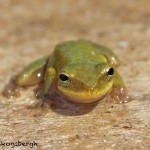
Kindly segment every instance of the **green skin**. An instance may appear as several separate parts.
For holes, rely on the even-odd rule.
[[[69,41],[61,43],[57,45],[53,54],[49,57],[45,57],[37,60],[30,64],[17,76],[16,81],[17,86],[23,86],[34,85],[43,82],[42,97],[46,96],[48,94],[58,95],[63,98],[70,101],[78,103],[91,103],[99,100],[109,93],[111,96],[109,97],[121,103],[128,101],[128,96],[126,95],[124,83],[116,68],[121,64],[118,58],[112,51],[105,47],[88,41],[82,40],[78,40],[76,41]],[[115,69],[113,75],[108,74],[108,70],[111,68]],[[62,74],[68,77],[64,82],[60,77]]]

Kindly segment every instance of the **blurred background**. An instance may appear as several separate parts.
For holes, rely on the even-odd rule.
[[[135,54],[141,54],[139,59],[145,59],[141,51],[141,41],[143,46],[148,46],[149,42],[149,38],[148,40],[150,30],[149,26],[150,14],[150,9],[149,0],[142,0],[144,1],[136,0],[113,0],[109,1],[97,0],[60,0],[36,0],[32,1],[16,0],[0,0],[0,54],[5,49],[6,52],[1,55],[9,55],[13,54],[18,61],[26,59],[30,56],[37,57],[41,55],[48,54],[53,50],[55,45],[58,43],[66,40],[79,39],[81,38],[91,40],[103,44],[113,49],[119,50],[120,48],[125,49],[125,51],[130,51],[130,54],[127,59],[130,59],[131,54],[135,55],[132,50],[136,50],[139,51]],[[20,59],[20,55],[25,56]]]
[[[141,149],[150,150],[149,136],[150,114],[150,66],[150,1],[148,0],[61,0],[0,0],[0,89],[2,89],[12,76],[17,74],[26,65],[36,59],[52,53],[56,44],[66,40],[84,39],[93,41],[106,46],[113,50],[117,54],[121,61],[122,65],[119,70],[125,82],[130,95],[135,99],[133,101],[124,106],[105,103],[105,101],[101,101],[94,110],[85,115],[77,116],[64,116],[60,113],[66,110],[59,109],[59,114],[50,109],[46,115],[41,115],[41,111],[33,109],[27,109],[26,106],[32,106],[36,100],[33,94],[33,87],[26,90],[22,90],[21,96],[16,99],[6,99],[0,96],[0,128],[1,134],[0,141],[8,140],[13,141],[20,139],[26,141],[35,139],[39,144],[39,149],[62,149],[60,148],[82,149]]]

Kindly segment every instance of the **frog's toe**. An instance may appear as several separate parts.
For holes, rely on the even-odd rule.
[[[131,101],[131,100],[130,96],[126,95],[120,95],[122,96],[119,95],[115,97],[117,98],[113,99],[118,103],[126,103]]]
[[[122,103],[126,103],[131,101],[132,99],[131,98],[127,93],[125,88],[113,88],[110,94],[110,98],[113,99],[111,100],[121,104]]]

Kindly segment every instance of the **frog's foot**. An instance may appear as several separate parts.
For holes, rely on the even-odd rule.
[[[118,88],[114,87],[110,93],[109,97],[108,98],[109,100],[114,101],[118,103],[126,103],[130,101],[131,101],[131,97],[129,96],[128,95],[126,91],[126,88]]]
[[[36,106],[39,107],[49,107],[50,108],[53,104],[52,99],[51,101],[51,96],[52,95],[48,94],[45,95],[43,90],[43,86],[42,85],[38,85],[40,86],[38,87],[34,90],[35,97],[37,98],[38,102]]]
[[[4,88],[1,93],[2,93],[3,96],[7,98],[16,98],[20,96],[20,92],[17,85],[15,83],[16,76],[13,76],[8,83]]]
[[[45,96],[41,87],[38,87],[38,88],[34,90],[35,97],[38,99],[42,99],[40,100],[45,99]]]

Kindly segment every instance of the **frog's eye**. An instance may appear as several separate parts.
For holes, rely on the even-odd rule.
[[[59,77],[61,81],[66,81],[70,78],[68,76],[64,74],[60,74]]]
[[[61,73],[59,76],[60,82],[59,82],[61,86],[66,87],[70,86],[71,84],[71,82],[70,75],[65,73]]]
[[[107,72],[108,75],[113,76],[114,72],[114,69],[112,67],[108,69]]]

